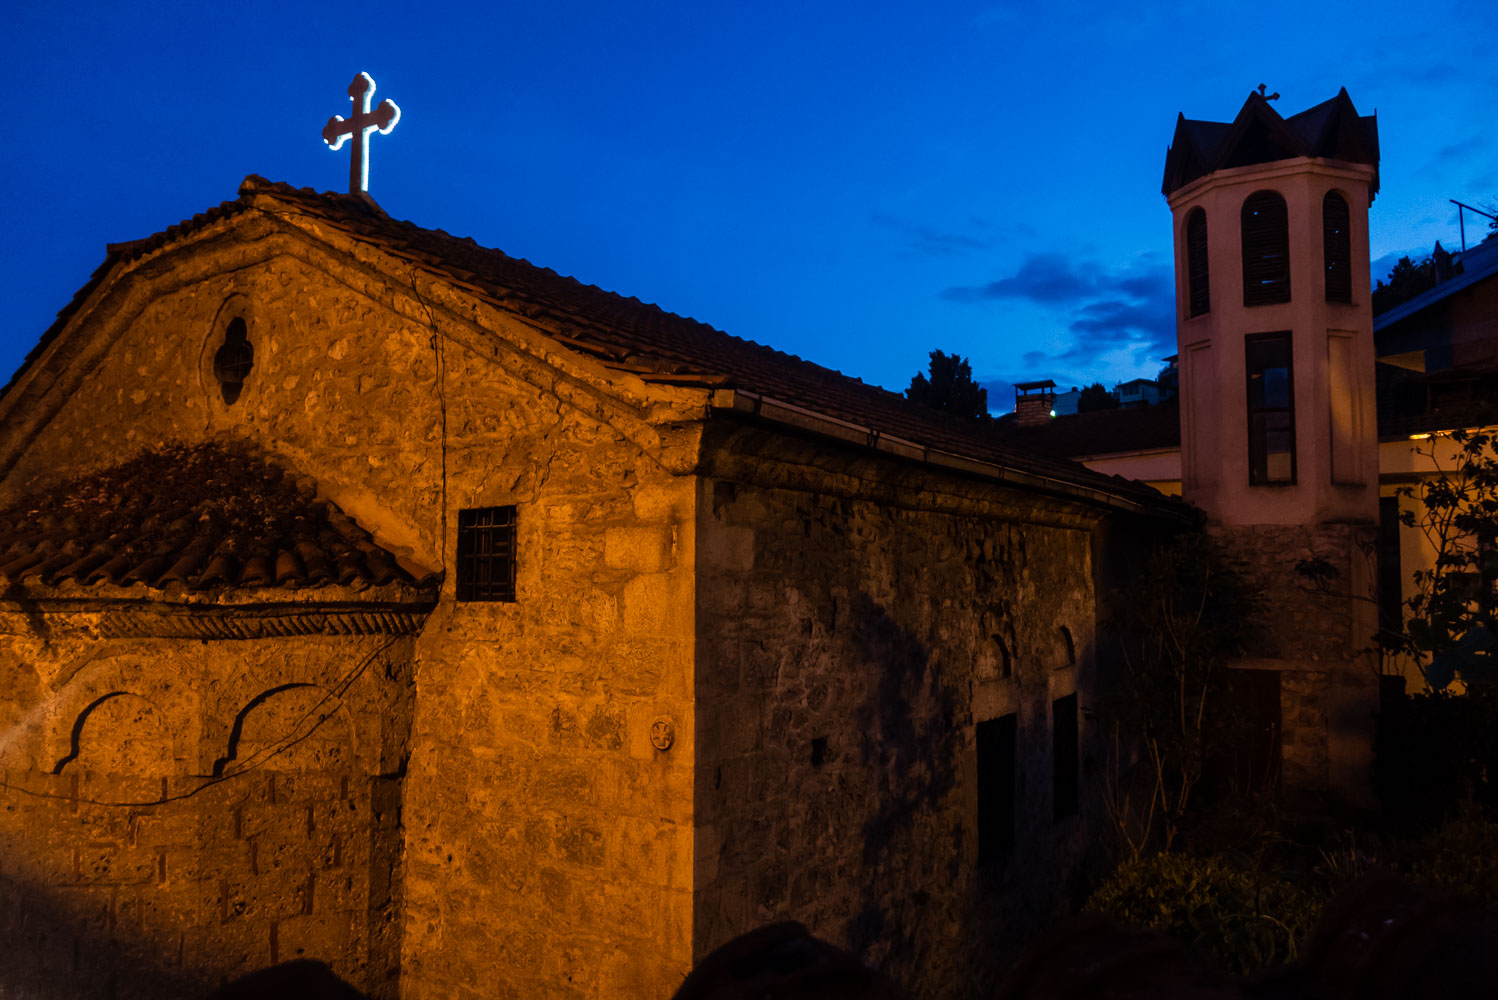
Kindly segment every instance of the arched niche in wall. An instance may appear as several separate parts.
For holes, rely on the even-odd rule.
[[[61,774],[84,770],[98,773],[146,777],[165,777],[177,772],[172,732],[164,715],[148,698],[125,690],[112,690],[93,698],[74,715],[65,737],[65,751],[49,766],[52,773]]]
[[[222,755],[213,763],[212,774],[219,775],[247,768],[277,771],[342,771],[353,767],[357,759],[355,727],[341,699],[329,689],[310,683],[289,683],[270,688],[250,699],[236,714]]]

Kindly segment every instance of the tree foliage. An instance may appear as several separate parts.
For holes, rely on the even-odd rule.
[[[974,381],[968,359],[955,353],[950,354],[934,349],[929,355],[929,374],[920,373],[914,376],[905,394],[909,400],[968,419],[986,421],[989,417],[987,391]]]
[[[1437,474],[1399,489],[1398,496],[1418,502],[1401,506],[1400,523],[1422,532],[1435,556],[1429,567],[1414,571],[1415,593],[1404,603],[1409,611],[1402,634],[1385,640],[1385,645],[1412,657],[1430,689],[1443,691],[1458,677],[1468,686],[1498,684],[1498,662],[1494,638],[1498,633],[1498,454],[1492,432],[1457,430],[1425,439],[1413,451],[1429,460]]]
[[[1092,412],[1118,408],[1120,403],[1100,382],[1095,382],[1081,390],[1078,398],[1077,409],[1078,413]]]
[[[1407,256],[1402,257],[1395,263],[1386,280],[1381,279],[1377,281],[1372,293],[1372,309],[1376,316],[1434,287],[1436,283],[1436,273],[1432,258],[1428,255],[1413,261]]]

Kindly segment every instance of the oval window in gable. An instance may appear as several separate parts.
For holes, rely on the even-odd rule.
[[[236,317],[226,325],[223,342],[214,355],[213,364],[214,376],[218,382],[224,403],[229,406],[236,402],[254,365],[254,353],[253,346],[248,337],[247,325],[242,318]]]

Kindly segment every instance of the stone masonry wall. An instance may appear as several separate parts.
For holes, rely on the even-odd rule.
[[[1098,815],[1084,790],[1082,815],[1056,821],[1052,809],[1051,704],[1086,682],[1093,654],[1095,604],[1091,586],[1089,521],[1047,501],[968,486],[887,463],[840,463],[790,445],[735,462],[719,460],[716,478],[704,482],[698,525],[698,746],[695,951],[700,955],[735,935],[771,920],[796,918],[830,941],[849,947],[923,996],[977,996],[994,985],[1009,943],[1069,903]],[[978,864],[975,723],[1018,712],[1017,843],[1007,863]],[[1082,715],[1083,746],[1092,740]]]
[[[515,503],[519,522],[517,600],[513,603],[457,604],[447,588],[419,643],[416,743],[409,779],[406,986],[408,997],[668,997],[689,969],[692,841],[694,479],[672,477],[604,427],[588,425],[554,409],[451,456],[454,468],[473,471],[453,480],[452,507]],[[481,383],[476,371],[468,393],[476,408],[490,392],[497,408],[508,386]],[[669,720],[675,731],[672,747],[658,751],[649,738],[656,720]]]
[[[309,240],[247,214],[170,260],[141,262],[131,280],[109,290],[108,310],[78,314],[85,332],[58,346],[74,352],[55,384],[73,395],[55,415],[33,428],[2,484],[6,495],[166,443],[226,438],[245,442],[315,485],[408,565],[445,575],[442,597],[414,648],[415,718],[409,758],[396,768],[404,836],[402,995],[411,997],[664,995],[690,966],[693,485],[677,476],[695,457],[694,432],[675,427],[676,389],[620,403],[597,371],[559,370],[523,322],[326,230]],[[502,503],[518,506],[519,598],[515,604],[456,604],[452,576],[459,510]],[[236,402],[224,402],[211,363],[231,316],[245,320],[255,363]],[[650,745],[650,727],[660,717],[675,720],[676,744],[664,753]],[[5,444],[10,450],[26,415],[16,415]],[[219,862],[206,849],[199,859],[205,872]]]
[[[0,930],[6,955],[0,962],[0,995],[34,998],[193,996],[260,967],[296,958],[316,958],[374,997],[394,997],[399,966],[399,796],[394,774],[407,749],[411,709],[410,640],[380,636],[192,642],[145,638],[102,641],[87,634],[89,616],[0,615],[0,728]],[[248,771],[226,780],[214,778],[248,764]]]
[[[1243,665],[1250,668],[1279,670],[1281,674],[1281,781],[1290,792],[1334,792],[1357,804],[1369,804],[1372,737],[1377,700],[1377,661],[1372,647],[1376,627],[1375,588],[1376,558],[1372,525],[1336,524],[1211,529],[1231,564],[1261,597],[1252,633],[1257,637]]]

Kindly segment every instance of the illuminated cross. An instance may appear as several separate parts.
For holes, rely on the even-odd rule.
[[[382,134],[388,134],[400,119],[400,110],[393,101],[386,99],[372,111],[370,106],[376,82],[366,73],[360,71],[347,89],[353,104],[353,118],[346,120],[339,115],[332,116],[322,131],[322,136],[333,151],[339,150],[347,139],[353,137],[351,156],[349,190],[352,195],[368,191],[368,144],[370,134],[377,130]]]

